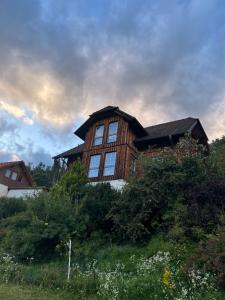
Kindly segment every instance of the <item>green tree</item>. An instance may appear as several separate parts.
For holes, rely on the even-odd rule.
[[[88,182],[85,169],[83,165],[80,160],[76,160],[73,164],[71,168],[64,174],[50,192],[50,197],[54,199],[60,199],[66,196],[70,198],[71,202],[75,203],[79,202],[79,201],[82,196],[82,192],[84,189],[85,184]]]
[[[32,167],[32,165],[30,165],[30,169],[31,175],[34,181],[37,186],[41,186],[49,188],[52,186],[52,168],[49,166],[47,166],[41,162],[36,166],[34,167]]]

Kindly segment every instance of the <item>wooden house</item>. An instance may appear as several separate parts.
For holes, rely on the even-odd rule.
[[[94,113],[73,133],[84,141],[84,143],[53,157],[53,159],[62,159],[66,161],[68,167],[79,157],[86,168],[88,177],[91,182],[98,182],[109,181],[115,187],[119,188],[125,184],[130,174],[135,173],[135,161],[139,153],[143,153],[146,155],[155,155],[156,152],[164,147],[172,147],[176,145],[180,138],[188,133],[200,143],[207,144],[208,139],[202,126],[198,118],[188,118],[147,127],[143,127],[139,121],[134,117],[114,106],[108,106]]]

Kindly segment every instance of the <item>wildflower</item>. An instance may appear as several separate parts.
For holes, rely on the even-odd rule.
[[[165,270],[164,274],[163,272],[162,280],[165,286],[169,287],[170,288],[175,288],[175,285],[171,282],[170,278],[171,272],[167,270]]]

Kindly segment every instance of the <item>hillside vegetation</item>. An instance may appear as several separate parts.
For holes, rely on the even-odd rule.
[[[111,188],[109,184],[88,185],[84,169],[78,160],[70,171],[63,176],[48,194],[43,194],[34,199],[21,200],[15,199],[0,199],[0,251],[0,281],[3,287],[8,285],[14,289],[41,290],[40,293],[55,293],[55,299],[94,299],[225,299],[225,139],[217,140],[210,145],[210,152],[187,136],[179,142],[175,151],[165,150],[155,158],[139,158],[137,171],[140,176],[131,179],[123,191],[117,191]],[[70,280],[67,280],[68,240],[72,240],[72,262]],[[36,299],[46,299],[44,295]]]

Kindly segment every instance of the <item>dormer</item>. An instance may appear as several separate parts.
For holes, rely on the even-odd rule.
[[[89,116],[89,119],[79,128],[74,132],[76,135],[85,141],[85,149],[87,150],[94,149],[127,143],[128,144],[133,144],[133,139],[143,137],[147,135],[147,133],[140,123],[137,120],[137,119],[122,111],[118,107],[112,106],[108,106],[95,112]],[[130,134],[127,133],[130,132]]]

